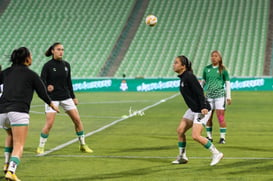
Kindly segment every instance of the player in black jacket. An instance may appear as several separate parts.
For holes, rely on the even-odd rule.
[[[210,164],[212,166],[217,164],[223,157],[223,153],[219,152],[211,142],[207,139],[201,135],[203,129],[211,114],[211,110],[209,102],[206,99],[204,95],[203,90],[199,82],[195,76],[192,71],[191,63],[186,56],[178,56],[175,60],[173,66],[173,70],[177,73],[180,80],[180,91],[186,103],[189,108],[185,113],[177,129],[178,136],[178,140],[179,154],[176,160],[171,163],[176,164],[183,164],[188,162],[188,159],[186,155],[186,136],[185,134],[188,129],[192,128],[192,138],[196,141],[202,144],[203,146],[211,151],[213,156],[212,160]]]
[[[29,112],[30,106],[34,91],[36,91],[39,97],[45,102],[53,109],[59,113],[59,109],[53,105],[53,103],[47,93],[44,85],[39,76],[34,72],[28,68],[32,62],[32,58],[31,54],[27,48],[21,46],[21,48],[14,50],[11,56],[10,61],[12,62],[12,66],[4,70],[0,75],[0,84],[4,85],[3,89],[3,93],[0,99],[0,123],[3,128],[7,130],[8,136],[11,139],[6,140],[5,149],[5,161],[4,170],[6,173],[5,177],[6,179],[18,181],[19,180],[15,174],[17,166],[20,162],[20,158],[22,157],[23,150],[28,130],[29,120]]]
[[[62,59],[64,52],[64,48],[62,44],[57,42],[52,45],[48,49],[45,54],[48,57],[52,56],[51,60],[44,64],[41,74],[41,77],[45,84],[50,97],[53,100],[54,104],[62,106],[63,108],[72,120],[75,126],[75,130],[80,142],[80,150],[84,152],[91,153],[93,152],[87,145],[85,142],[85,138],[83,124],[80,118],[76,105],[78,104],[78,100],[75,97],[72,86],[70,64]],[[44,126],[40,135],[40,140],[39,145],[37,149],[37,153],[40,154],[44,153],[44,148],[51,129],[53,125],[55,120],[56,112],[46,105],[45,109],[46,115],[46,122]]]

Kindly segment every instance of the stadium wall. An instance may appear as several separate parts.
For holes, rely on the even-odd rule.
[[[178,78],[132,78],[128,79],[116,78],[96,78],[92,79],[72,79],[73,87],[74,91],[79,92],[120,92],[124,91],[135,92],[164,91],[178,91],[179,85],[180,82]],[[234,91],[273,91],[273,77],[232,77],[231,80],[231,89]]]

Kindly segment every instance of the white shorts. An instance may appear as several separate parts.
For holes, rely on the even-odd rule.
[[[30,118],[28,113],[14,112],[10,112],[8,113],[0,114],[0,127],[5,128],[3,129],[8,129],[12,126],[28,126],[29,124],[29,118]]]
[[[193,123],[198,124],[202,124],[204,126],[206,125],[208,120],[209,120],[211,113],[211,111],[208,112],[208,114],[204,115],[203,114],[194,112],[190,109],[188,109],[185,113],[183,117],[184,118],[188,119],[189,120],[193,121]]]
[[[59,101],[51,101],[53,102],[55,106],[59,107],[59,105],[65,110],[63,111],[68,111],[73,109],[77,109],[77,108],[72,99],[70,98],[65,100]],[[48,104],[45,104],[45,111],[46,113],[53,112],[57,112],[51,108]]]
[[[209,101],[212,110],[225,110],[226,106],[226,102],[225,97],[221,97],[219,98],[208,98],[208,103]]]

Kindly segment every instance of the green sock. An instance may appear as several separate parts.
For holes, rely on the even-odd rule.
[[[85,145],[85,140],[84,131],[83,131],[76,132],[77,135],[79,139],[81,145]]]
[[[211,141],[208,140],[207,144],[204,145],[205,148],[210,150],[210,152],[214,154],[219,153],[219,152],[216,148],[211,142]]]
[[[207,149],[209,149],[210,148],[212,144],[211,141],[207,140],[209,141],[203,146]]]
[[[12,171],[10,172],[15,173],[16,170],[18,165],[19,165],[20,161],[21,160],[17,157],[11,157],[9,164],[8,171]]]
[[[42,133],[39,135],[43,138],[48,138],[49,134],[46,134]]]
[[[46,134],[42,133],[41,132],[40,137],[39,147],[44,147],[46,142],[49,135],[50,134]]]
[[[5,147],[4,150],[4,152],[9,152],[10,154],[13,150],[13,147]]]
[[[14,147],[5,147],[4,149],[5,163],[9,163],[10,158],[13,148]]]
[[[220,128],[220,137],[224,139],[225,139],[226,131],[228,129],[224,128]]]
[[[78,131],[80,132],[76,132],[77,136],[81,136],[84,135],[84,131]]]
[[[186,142],[178,142],[179,154],[180,155],[182,155],[184,152],[185,154]]]

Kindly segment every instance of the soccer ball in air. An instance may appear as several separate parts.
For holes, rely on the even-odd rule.
[[[155,26],[157,23],[157,17],[153,15],[148,15],[145,20],[146,25],[151,26]]]

